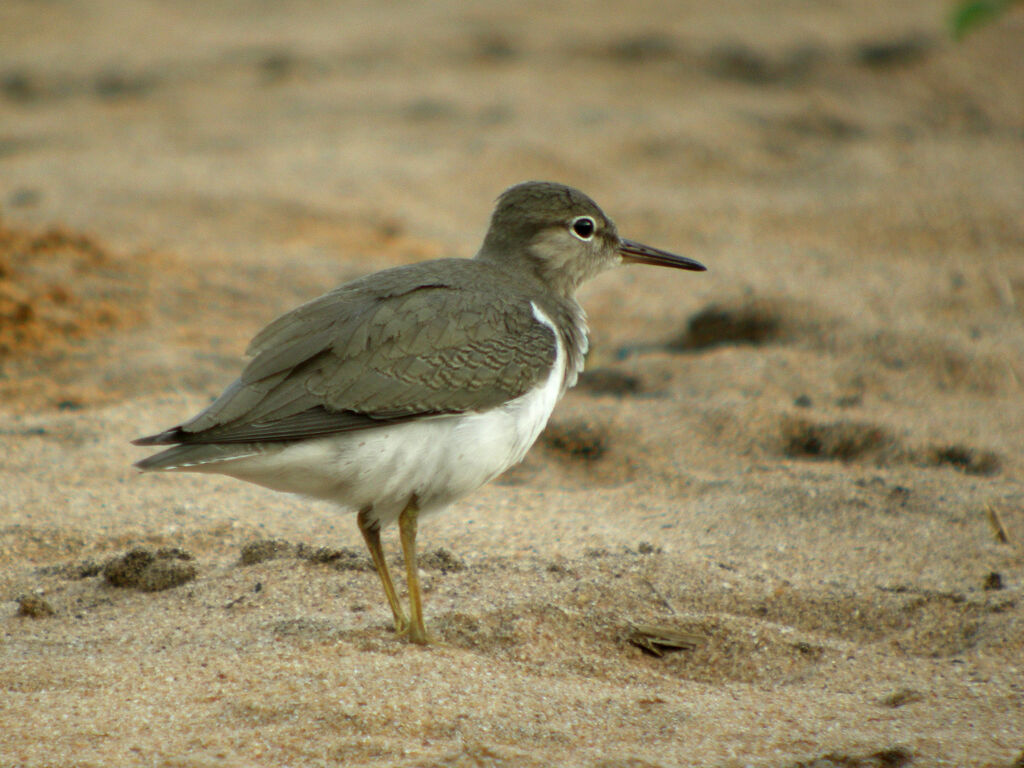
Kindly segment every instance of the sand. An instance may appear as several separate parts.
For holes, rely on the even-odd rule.
[[[473,4],[141,3],[6,1],[0,14],[0,766],[903,766],[1024,764],[1024,62],[1024,14],[1015,10],[956,44],[945,29],[946,4],[929,2]],[[428,625],[438,642],[424,649],[397,640],[351,513],[218,477],[138,475],[129,464],[147,454],[127,442],[191,416],[239,372],[247,339],[279,313],[366,271],[441,256],[472,256],[500,190],[531,177],[563,181],[591,193],[629,237],[695,257],[710,267],[704,275],[631,267],[598,277],[581,292],[593,329],[588,368],[522,466],[420,527]]]

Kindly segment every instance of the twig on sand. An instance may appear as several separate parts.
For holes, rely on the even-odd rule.
[[[1007,544],[1011,543],[1009,535],[998,510],[994,505],[988,504],[986,507],[986,517],[993,530],[995,538],[999,543]]]

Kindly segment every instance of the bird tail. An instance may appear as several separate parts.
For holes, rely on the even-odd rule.
[[[174,446],[134,463],[134,466],[143,471],[201,471],[204,466],[247,457],[259,454],[259,450],[254,446],[242,444],[186,444]]]

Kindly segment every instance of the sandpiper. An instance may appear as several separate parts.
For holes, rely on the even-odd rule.
[[[392,611],[396,631],[417,643],[427,643],[416,557],[418,519],[440,511],[520,461],[541,433],[558,399],[577,381],[588,346],[586,315],[574,295],[581,282],[622,263],[642,263],[703,272],[701,263],[619,237],[615,225],[588,196],[573,188],[550,182],[525,182],[509,188],[499,197],[483,244],[473,259],[440,259],[379,271],[348,283],[280,317],[255,336],[246,353],[253,358],[221,396],[194,418],[164,432],[134,441],[136,445],[173,445],[135,464],[141,469],[219,473],[277,490],[332,501],[354,511]],[[397,519],[406,569],[410,616],[402,608],[382,551],[380,530]]]

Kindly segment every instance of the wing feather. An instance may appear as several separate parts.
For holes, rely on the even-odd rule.
[[[376,282],[357,281],[300,307],[269,324],[248,346],[254,357],[237,380],[213,404],[189,422],[143,441],[148,444],[284,441],[373,427],[380,424],[490,408],[523,394],[546,379],[556,358],[556,339],[552,329],[536,320],[528,297],[506,281],[481,292],[479,280],[470,279],[479,262],[457,259],[456,280],[442,280],[436,269],[425,277],[416,270],[437,262],[378,273]]]

